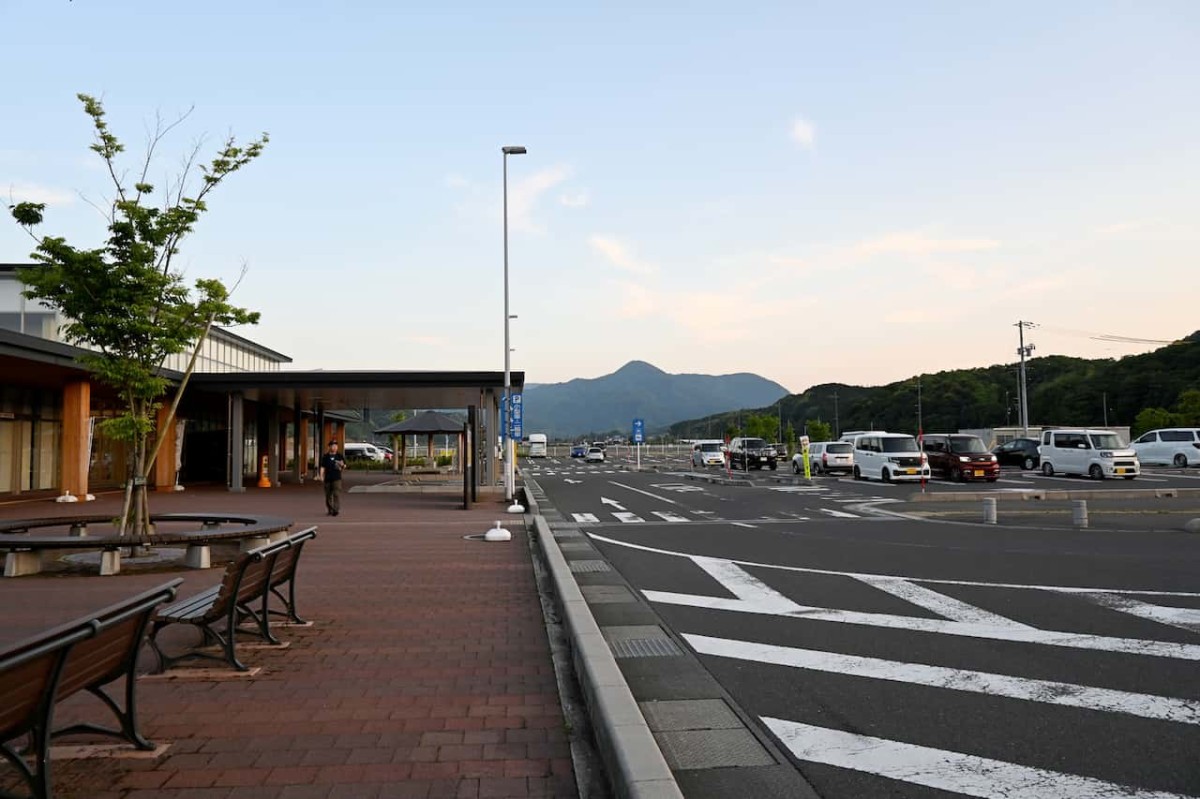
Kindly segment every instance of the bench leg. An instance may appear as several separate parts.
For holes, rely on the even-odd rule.
[[[11,551],[6,554],[4,574],[5,577],[15,577],[35,574],[41,572],[41,564],[40,553],[25,551]]]
[[[190,568],[197,569],[206,569],[211,568],[211,547],[208,545],[194,545],[188,545],[185,556],[185,565]]]
[[[120,550],[106,550],[101,553],[100,575],[105,576],[115,575],[120,573]]]

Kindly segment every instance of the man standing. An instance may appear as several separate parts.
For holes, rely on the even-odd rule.
[[[342,472],[345,467],[345,460],[338,450],[338,444],[337,440],[331,440],[328,445],[328,450],[322,457],[319,464],[319,476],[323,481],[327,511],[327,515],[335,516],[339,515],[340,507],[340,496]]]

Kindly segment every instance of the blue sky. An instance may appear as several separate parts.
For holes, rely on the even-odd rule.
[[[1028,335],[1038,352],[1114,358],[1155,347],[1097,341],[1087,333],[1172,341],[1200,327],[1196,311],[1200,197],[1200,3],[937,3],[437,4],[346,2],[194,3],[0,0],[7,69],[0,132],[0,189],[9,197],[49,202],[44,231],[90,247],[102,240],[103,220],[91,204],[110,195],[76,93],[99,95],[134,164],[153,119],[195,109],[162,146],[152,176],[171,177],[194,141],[271,134],[264,156],[220,188],[181,257],[189,277],[243,278],[234,299],[263,313],[259,326],[238,331],[294,358],[297,368],[500,369],[503,365],[501,145],[524,144],[530,153],[509,159],[510,276],[513,361],[535,383],[599,376],[639,358],[674,373],[757,372],[797,392],[822,381],[878,384],[920,373],[1014,361],[1019,318],[1042,325]],[[32,242],[12,224],[0,226],[0,262],[24,261]]]

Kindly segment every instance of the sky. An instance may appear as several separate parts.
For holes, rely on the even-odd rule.
[[[188,279],[217,277],[236,287],[234,301],[262,313],[260,324],[236,331],[291,358],[300,369],[500,370],[504,367],[504,145],[529,148],[507,160],[511,366],[537,384],[604,375],[637,358],[672,373],[758,373],[796,392],[826,382],[877,385],[925,373],[1016,361],[1020,320],[1035,353],[1116,358],[1153,349],[1198,329],[1200,226],[1200,2],[620,3],[204,2],[0,0],[6,74],[0,102],[0,188],[6,200],[47,202],[43,232],[89,248],[102,243],[111,185],[76,93],[100,96],[132,174],[144,157],[148,130],[189,112],[157,148],[150,176],[161,187],[175,179],[193,146],[209,158],[225,136],[271,138],[262,156],[220,186],[177,260]],[[0,262],[26,262],[34,242],[12,222],[0,225]]]

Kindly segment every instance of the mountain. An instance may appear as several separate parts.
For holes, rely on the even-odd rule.
[[[807,419],[820,420],[835,426],[835,432],[856,429],[876,429],[916,433],[918,424],[918,380],[920,393],[921,425],[925,432],[941,432],[1019,424],[1019,367],[1015,363],[926,374],[875,388],[827,383],[758,407],[754,412],[779,416],[799,433]],[[1085,359],[1054,355],[1027,360],[1027,388],[1030,425],[1112,425],[1139,428],[1138,416],[1150,408],[1173,412],[1178,424],[1200,424],[1200,419],[1190,422],[1200,386],[1200,330],[1179,341],[1144,354],[1115,359]],[[749,414],[728,412],[676,422],[669,432],[679,438],[708,436],[710,430],[727,430]]]
[[[632,361],[611,374],[591,379],[578,378],[564,383],[526,385],[523,392],[524,433],[542,432],[559,439],[613,432],[628,435],[634,418],[644,418],[648,434],[663,431],[675,421],[737,408],[767,406],[789,393],[782,385],[753,374],[745,373],[716,376],[693,374],[669,374],[646,362]]]

